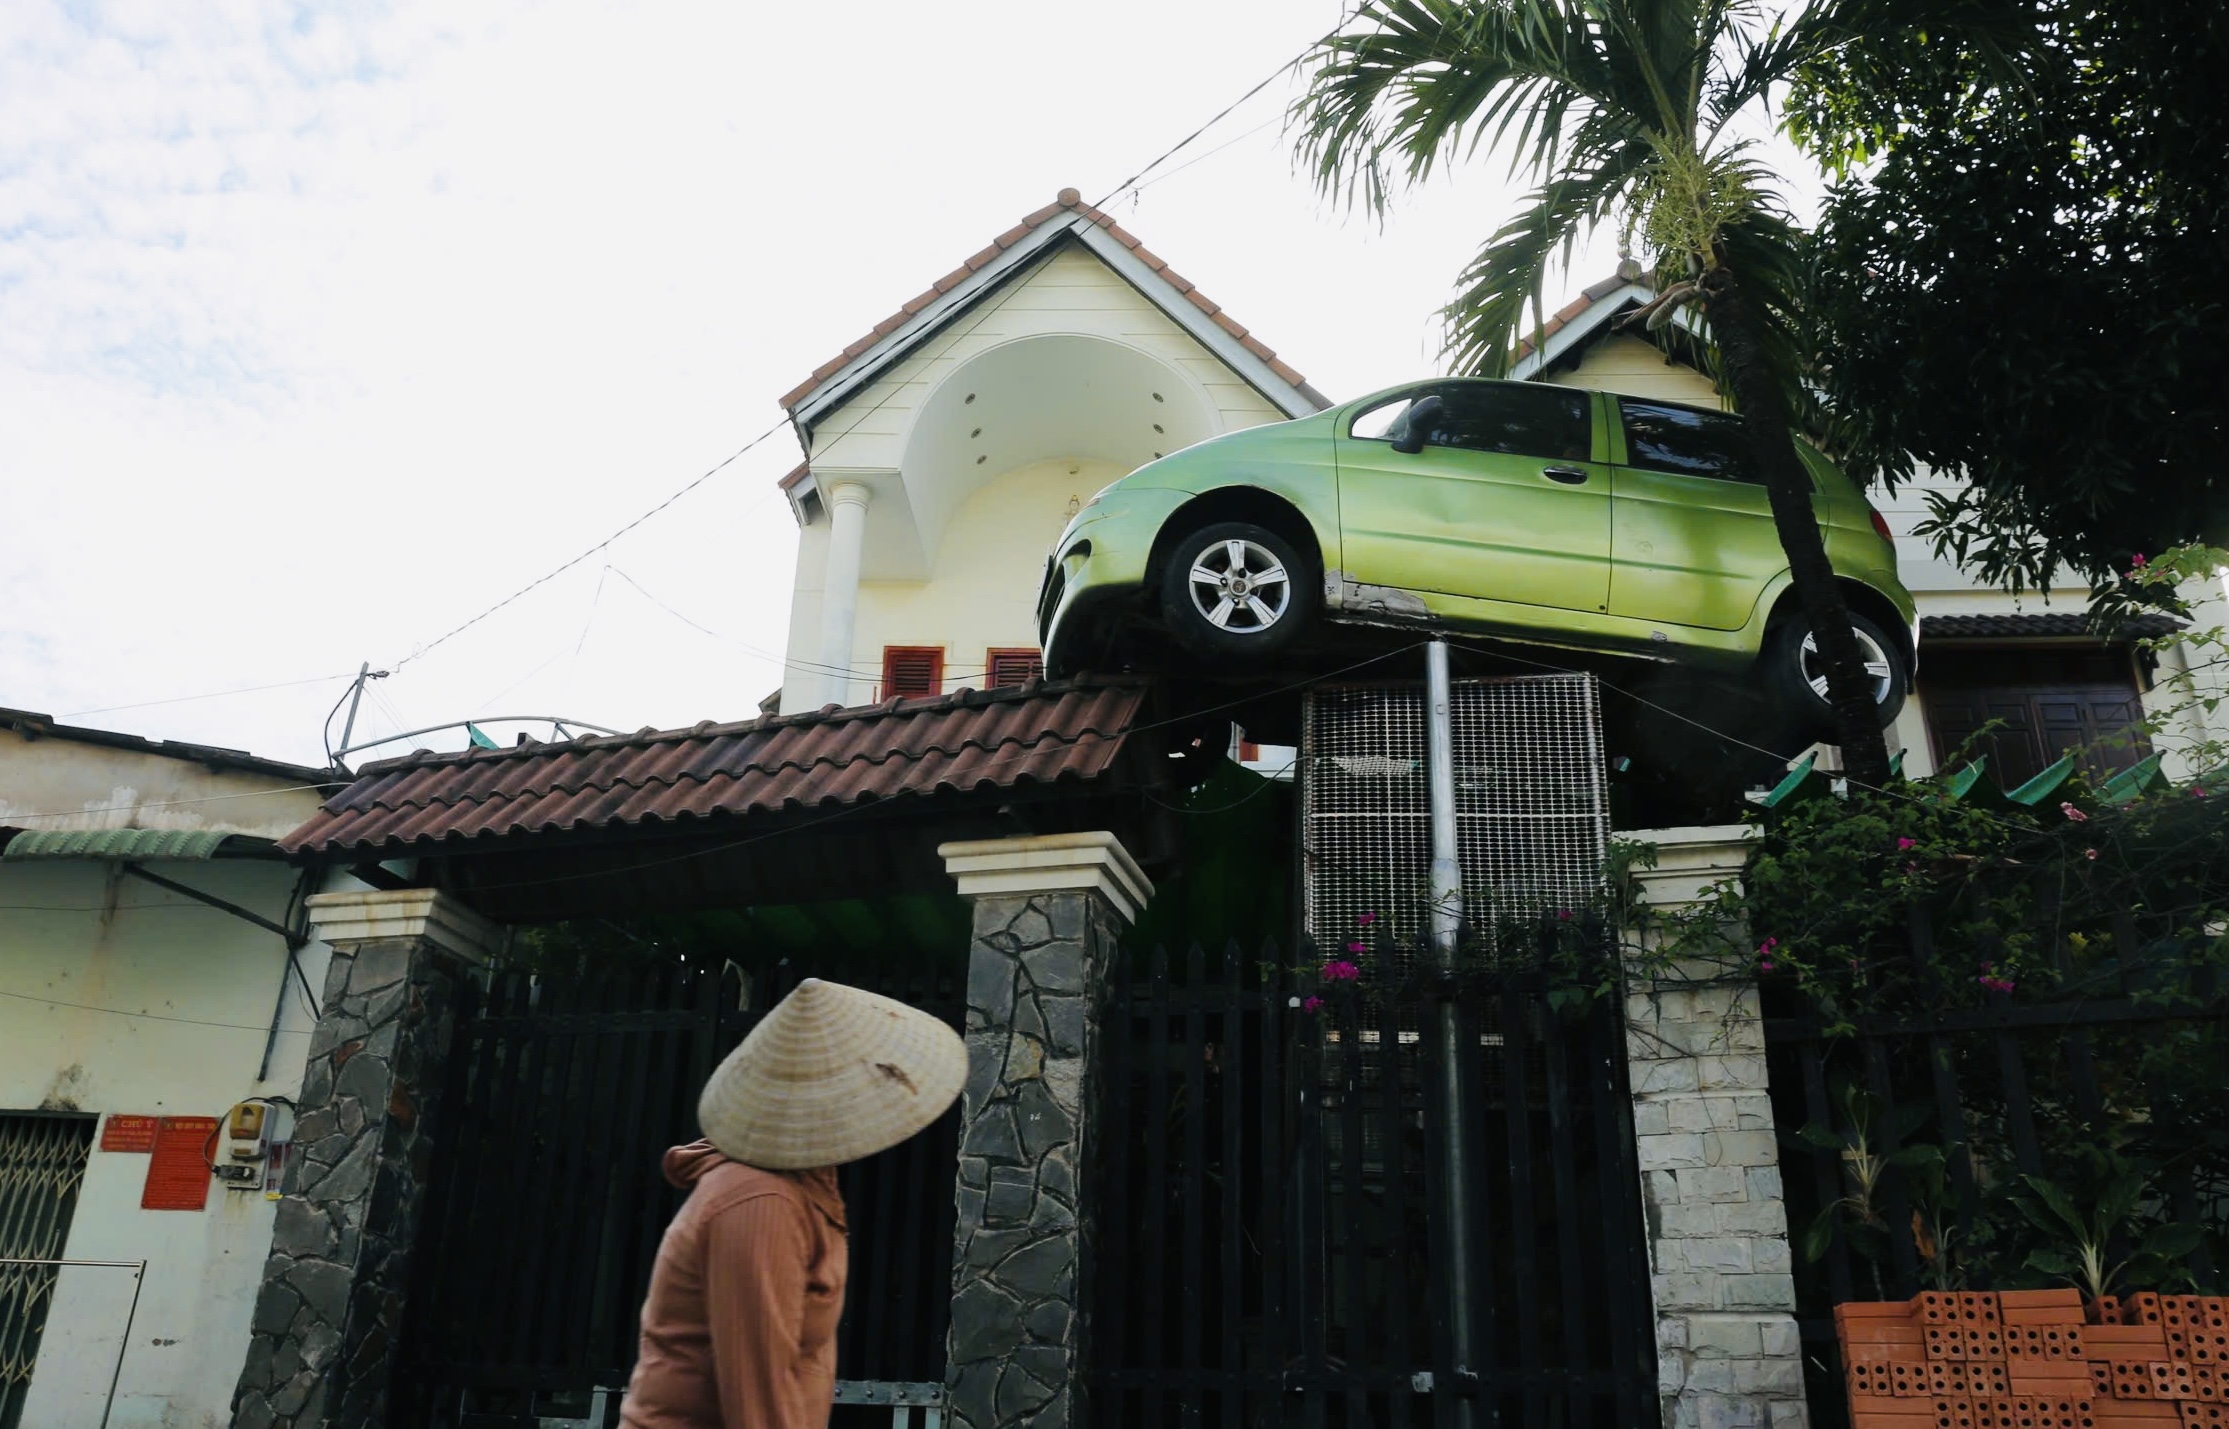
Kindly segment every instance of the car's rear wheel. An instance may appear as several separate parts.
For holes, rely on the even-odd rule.
[[[1825,664],[1809,619],[1797,611],[1780,622],[1769,636],[1760,658],[1764,683],[1777,704],[1797,720],[1803,732],[1815,739],[1832,740],[1836,733],[1835,715],[1829,699]],[[1892,639],[1867,617],[1853,613],[1850,617],[1881,726],[1889,726],[1901,710],[1909,693],[1909,662]]]
[[[1287,650],[1314,619],[1320,599],[1320,581],[1313,562],[1276,533],[1250,522],[1223,522],[1200,528],[1170,545],[1159,592],[1164,621],[1177,642],[1198,655],[1214,659],[1257,660]]]

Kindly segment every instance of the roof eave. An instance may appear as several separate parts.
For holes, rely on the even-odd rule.
[[[1293,382],[1246,345],[1246,329],[1232,331],[1216,321],[1219,306],[1198,304],[1089,214],[1065,209],[1035,226],[1032,231],[910,316],[788,408],[794,425],[807,434],[826,416],[995,289],[1065,239],[1073,237],[1288,418],[1310,416],[1333,404],[1305,380]]]

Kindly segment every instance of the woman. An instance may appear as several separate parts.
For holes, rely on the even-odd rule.
[[[844,1209],[834,1167],[893,1146],[930,1124],[952,1103],[965,1079],[968,1059],[961,1039],[941,1021],[898,1002],[844,985],[808,979],[771,1011],[709,1079],[698,1104],[704,1139],[666,1152],[665,1175],[691,1192],[662,1242],[642,1314],[638,1359],[621,1413],[623,1429],[823,1429],[830,1414],[835,1374],[834,1334],[842,1313],[847,1267]]]

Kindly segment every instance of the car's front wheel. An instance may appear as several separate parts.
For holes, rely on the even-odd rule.
[[[1781,621],[1768,637],[1760,659],[1764,683],[1778,705],[1797,719],[1805,733],[1819,740],[1833,740],[1837,725],[1829,697],[1825,664],[1810,620],[1798,612]],[[1852,613],[1850,619],[1879,721],[1884,728],[1894,721],[1909,694],[1909,662],[1898,644],[1866,617]]]
[[[1159,590],[1164,622],[1177,641],[1197,655],[1213,659],[1257,660],[1287,650],[1314,618],[1322,594],[1314,563],[1276,533],[1248,522],[1223,522],[1198,529],[1171,545]]]

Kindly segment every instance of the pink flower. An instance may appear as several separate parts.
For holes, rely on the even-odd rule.
[[[1318,996],[1309,996],[1301,1003],[1302,1011],[1309,1013],[1317,1013],[1323,1005],[1323,999]]]
[[[1768,958],[1761,962],[1760,967],[1761,971],[1765,973],[1771,973],[1774,969],[1774,963]]]
[[[1909,837],[1898,837],[1896,847],[1898,851],[1907,851],[1917,846],[1917,841]]]
[[[2140,552],[2134,555],[2131,566],[2132,573],[2143,569],[2147,566],[2147,557]]]
[[[2099,857],[2099,851],[2095,848],[2090,848],[2085,850],[2084,856],[2087,860],[2094,861]]]
[[[1558,909],[1555,916],[1560,920],[1567,921],[1571,920],[1574,916],[1571,910],[1567,909]]]
[[[1377,916],[1374,912],[1364,912],[1357,916],[1357,926],[1368,927],[1376,921]]]
[[[1358,955],[1365,954],[1368,950],[1367,945],[1360,941],[1352,941],[1346,947],[1347,952]]]
[[[2063,814],[2068,820],[2075,822],[2084,822],[2088,820],[2088,815],[2070,802],[2062,802],[2060,807]]]
[[[1321,970],[1321,975],[1325,981],[1354,981],[1359,979],[1360,969],[1356,964],[1343,960],[1334,960],[1326,963]]]
[[[1757,951],[1761,959],[1769,959],[1781,943],[1776,937],[1768,937],[1759,946]]]
[[[2200,786],[2193,786],[2191,790],[2192,797],[2197,798],[2202,798],[2206,797],[2206,792],[2204,788]]]
[[[1986,989],[1994,992],[2005,993],[2012,993],[2015,985],[2012,980],[1997,977],[1990,975],[1985,975],[1977,978],[1977,982]]]

